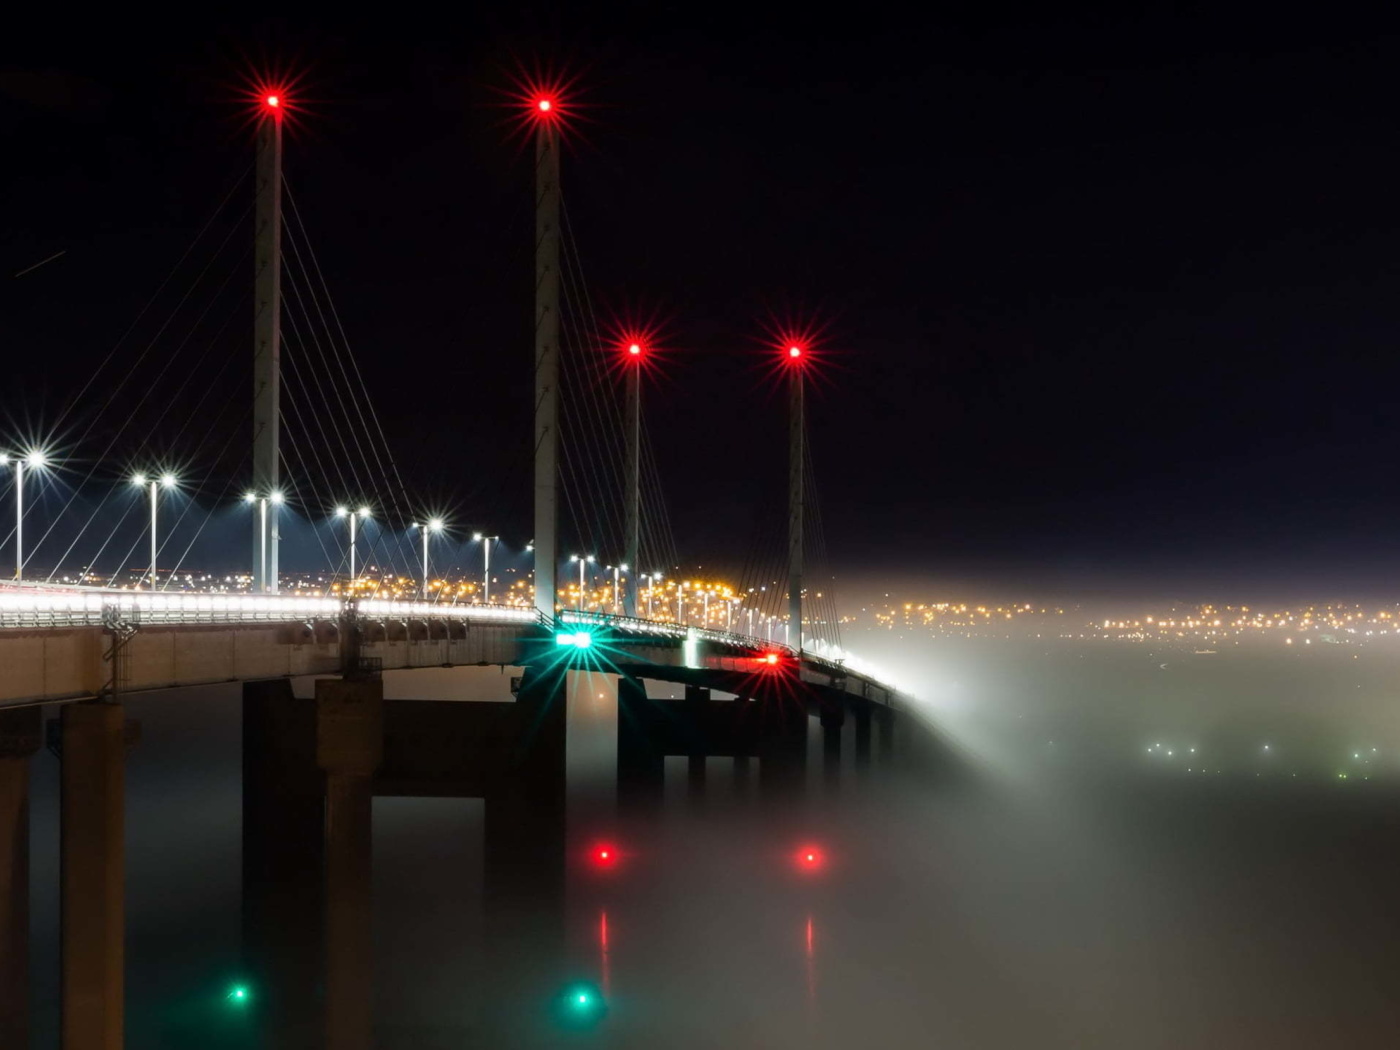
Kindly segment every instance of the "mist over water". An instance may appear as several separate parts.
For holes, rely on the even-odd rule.
[[[704,794],[689,793],[685,759],[669,759],[663,812],[618,825],[619,864],[570,882],[566,959],[539,989],[539,1009],[505,1031],[491,1031],[492,963],[483,945],[482,802],[470,799],[375,799],[376,1044],[389,1050],[464,1046],[751,1047],[1294,1047],[1390,1045],[1397,1016],[1388,969],[1400,942],[1392,885],[1400,852],[1395,815],[1400,744],[1394,697],[1400,655],[1383,646],[1321,646],[1288,654],[1253,646],[1210,654],[1129,644],[896,638],[876,634],[850,639],[855,650],[886,662],[926,698],[917,715],[932,734],[917,763],[857,776],[848,722],[839,785],[825,782],[818,727],[809,732],[808,791],[790,804],[770,804],[723,759],[709,759]],[[222,687],[129,698],[144,735],[128,761],[128,1046],[256,1046],[225,994],[239,978],[240,692]],[[34,761],[35,1046],[57,1046],[57,767],[44,754]],[[564,1028],[550,1022],[549,999],[576,981],[603,993],[609,1011],[594,1027]]]

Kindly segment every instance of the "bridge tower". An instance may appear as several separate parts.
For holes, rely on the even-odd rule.
[[[804,476],[805,454],[805,400],[804,377],[806,347],[794,341],[783,349],[788,370],[789,394],[789,458],[788,569],[789,644],[798,651],[802,651],[802,605],[805,499]]]
[[[536,609],[552,620],[556,610],[558,442],[560,262],[559,102],[547,91],[530,99],[531,115],[535,125],[535,189],[536,193],[535,304],[534,523],[534,583]]]
[[[287,101],[283,95],[270,89],[260,96],[255,168],[254,285],[254,411],[253,492],[270,514],[265,527],[261,515],[253,514],[254,540],[253,549],[254,591],[275,594],[279,575],[278,551],[280,538],[277,493],[280,486],[279,432],[280,424],[281,250],[282,204],[282,127]]]
[[[629,575],[623,610],[625,615],[633,619],[638,616],[637,601],[639,580],[641,507],[640,489],[641,403],[641,376],[644,358],[648,349],[644,338],[628,340],[623,360],[627,372],[625,472],[626,476],[625,537],[625,569]]]

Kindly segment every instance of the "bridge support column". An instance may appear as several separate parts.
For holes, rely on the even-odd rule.
[[[776,693],[757,699],[763,705],[761,738],[759,746],[759,785],[761,794],[767,797],[790,797],[800,794],[805,785],[808,716],[804,704],[791,696]]]
[[[250,1005],[258,1032],[258,1045],[269,1050],[314,1050],[323,1044],[320,1017],[324,937],[324,776],[316,762],[316,704],[294,696],[288,680],[248,682],[243,687],[242,933],[244,965],[253,996]]]
[[[652,724],[655,714],[651,701],[647,698],[644,684],[640,680],[623,678],[618,683],[617,773],[619,804],[625,810],[636,813],[654,813],[659,810],[664,796],[665,765],[664,756],[652,740]]]
[[[127,723],[120,703],[89,702],[64,705],[61,717],[61,902],[62,1044],[65,1050],[118,1050],[123,1044],[124,998],[124,762],[129,728],[134,738],[135,723]]]
[[[686,685],[683,703],[686,717],[689,746],[687,769],[687,800],[689,805],[696,807],[704,805],[708,749],[706,709],[710,699],[710,689]]]
[[[868,704],[860,703],[853,710],[855,726],[854,743],[855,767],[859,773],[864,774],[869,772],[871,757],[871,712]]]
[[[879,758],[882,763],[892,762],[894,757],[894,713],[888,710],[883,710],[877,720],[877,751]]]
[[[489,1003],[490,1029],[487,1045],[534,1045],[532,1039],[544,1040],[545,1011],[541,1007],[565,980],[565,909],[567,813],[566,780],[567,715],[566,674],[561,668],[531,668],[527,668],[516,700],[522,728],[505,770],[487,794],[485,808],[485,909],[487,961],[494,979]]]
[[[30,758],[38,749],[42,731],[40,707],[0,711],[0,1047],[28,1047],[29,1007],[29,826]]]
[[[840,776],[842,731],[844,723],[844,708],[838,703],[827,703],[823,702],[820,712],[820,723],[822,731],[823,775],[824,784],[829,789],[833,789],[839,784]]]
[[[373,1000],[371,916],[372,852],[371,845],[372,777],[383,758],[383,685],[379,678],[320,679],[316,682],[317,764],[326,772],[325,855],[326,1047],[330,1050],[369,1050],[372,1046]]]
[[[750,794],[752,777],[752,764],[748,755],[736,755],[733,760],[733,778],[735,795],[740,798],[745,798]]]

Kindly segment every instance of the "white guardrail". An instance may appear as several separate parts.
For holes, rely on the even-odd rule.
[[[99,626],[114,619],[147,624],[198,624],[325,621],[339,618],[345,604],[344,599],[282,595],[175,594],[94,588],[10,587],[0,590],[0,629]],[[492,624],[531,624],[542,620],[537,610],[522,607],[358,598],[358,614],[369,619],[409,619],[440,618]],[[685,640],[694,639],[797,656],[792,647],[758,637],[677,624],[563,609],[558,616],[563,623],[595,623],[619,630]],[[889,676],[843,649],[815,640],[805,644],[803,656],[843,668],[889,684]]]
[[[112,618],[152,624],[255,622],[290,622],[338,619],[345,604],[342,599],[283,595],[171,594],[92,589],[52,590],[0,590],[0,627],[54,627],[100,625]],[[524,624],[539,622],[534,609],[487,605],[457,605],[427,602],[361,599],[357,602],[360,615],[371,618],[443,618],[478,622]]]

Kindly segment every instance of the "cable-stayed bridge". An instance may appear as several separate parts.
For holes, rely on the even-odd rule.
[[[0,932],[0,1045],[22,1045],[26,997],[27,766],[45,737],[62,762],[64,1046],[113,1048],[122,1044],[123,762],[138,733],[122,711],[125,693],[220,683],[244,683],[244,855],[246,968],[266,990],[267,1046],[369,1046],[368,827],[375,793],[486,797],[496,921],[539,923],[553,914],[579,842],[613,827],[619,805],[657,796],[665,756],[686,755],[700,781],[707,756],[757,759],[759,781],[773,791],[802,790],[810,720],[819,723],[827,772],[837,769],[846,733],[861,768],[894,749],[896,716],[907,698],[842,648],[832,588],[810,586],[812,564],[825,558],[804,417],[810,341],[776,332],[772,353],[789,397],[786,527],[760,530],[735,597],[700,596],[698,624],[687,613],[684,581],[674,581],[676,615],[652,602],[665,575],[679,562],[644,421],[643,390],[654,347],[643,329],[605,335],[593,308],[560,194],[560,146],[567,105],[546,89],[521,99],[534,146],[535,212],[534,424],[529,457],[534,507],[528,586],[491,598],[490,557],[500,538],[480,533],[452,549],[445,522],[408,493],[283,170],[284,131],[297,106],[284,90],[257,97],[257,154],[131,329],[79,390],[52,446],[38,437],[4,452],[14,499],[14,580],[0,586],[0,801]],[[246,585],[191,590],[181,574],[234,530],[251,527]],[[384,673],[419,668],[460,668],[458,702],[385,700]],[[433,577],[468,551],[484,559],[483,587],[465,602]],[[282,591],[288,543],[328,572],[318,592]],[[247,388],[230,382],[247,314],[253,317],[251,444]],[[611,572],[606,601],[590,596],[586,574]],[[148,452],[152,435],[185,452],[180,461]],[[314,697],[296,698],[291,681],[315,677]],[[138,586],[112,586],[144,557]],[[60,702],[60,716],[42,727],[39,705]],[[565,560],[561,534],[579,551]]]

